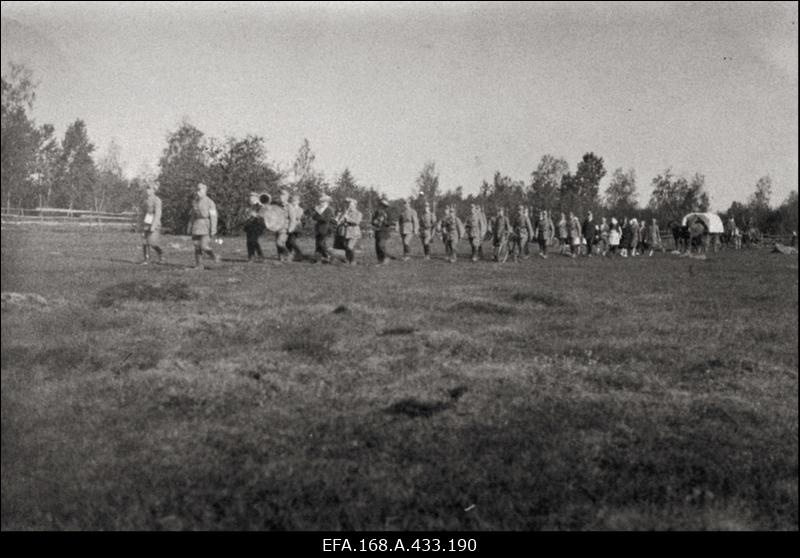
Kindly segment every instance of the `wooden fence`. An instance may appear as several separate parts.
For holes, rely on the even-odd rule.
[[[123,229],[130,229],[136,226],[137,216],[136,212],[124,212],[118,213],[83,210],[74,210],[58,208],[45,208],[32,209],[14,208],[0,208],[0,220],[3,225],[23,225],[27,224],[48,225],[69,225]]]

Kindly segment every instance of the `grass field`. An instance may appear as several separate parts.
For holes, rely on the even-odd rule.
[[[703,261],[664,255],[633,259],[533,259],[514,265],[420,260],[374,267],[374,248],[365,241],[361,267],[290,264],[244,264],[244,239],[228,239],[222,247],[224,261],[204,271],[186,270],[193,256],[185,239],[165,237],[169,265],[140,267],[138,237],[130,233],[62,232],[10,229],[2,233],[2,529],[512,530],[643,529],[798,529],[798,259],[761,251],[723,252]],[[262,243],[274,258],[274,245]]]

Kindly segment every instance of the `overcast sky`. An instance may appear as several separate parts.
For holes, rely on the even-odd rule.
[[[650,180],[669,166],[678,174],[704,173],[714,210],[747,198],[760,175],[771,174],[774,183],[773,204],[782,201],[798,184],[798,40],[796,3],[505,4],[501,3],[290,4],[230,3],[3,3],[3,66],[11,59],[32,64],[41,83],[33,112],[38,122],[52,122],[61,136],[69,122],[82,117],[101,154],[113,137],[121,146],[129,174],[157,164],[167,134],[185,117],[209,136],[256,134],[264,137],[270,159],[288,168],[304,138],[309,138],[318,166],[330,179],[348,166],[361,184],[375,186],[392,196],[407,195],[425,161],[435,160],[443,187],[476,192],[483,179],[491,180],[495,170],[526,182],[544,153],[566,158],[572,170],[587,150],[602,156],[609,173],[600,186],[605,188],[615,167],[635,168],[642,202],[649,200]]]

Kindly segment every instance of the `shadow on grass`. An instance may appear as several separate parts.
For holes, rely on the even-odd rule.
[[[511,297],[515,302],[524,303],[531,303],[551,307],[562,307],[570,305],[567,301],[548,293],[530,292],[523,292],[515,292]]]
[[[464,301],[453,304],[449,307],[449,311],[453,312],[469,314],[469,313],[486,314],[490,314],[506,316],[512,315],[517,312],[513,307],[488,301],[475,300],[473,301]]]
[[[294,330],[282,344],[282,348],[287,352],[310,358],[319,362],[324,362],[334,356],[333,347],[336,341],[336,336],[334,332],[329,329],[306,326]]]
[[[160,302],[192,300],[198,297],[185,282],[175,282],[163,284],[157,283],[152,284],[139,281],[121,283],[107,287],[99,292],[95,302],[102,307],[109,307],[118,302],[129,301]]]
[[[422,401],[412,398],[408,398],[397,402],[392,405],[385,410],[388,414],[403,415],[414,418],[422,417],[427,418],[446,410],[452,406],[452,402],[442,402],[436,401],[430,402]]]

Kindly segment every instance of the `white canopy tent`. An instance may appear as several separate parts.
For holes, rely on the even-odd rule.
[[[724,234],[724,226],[720,217],[714,213],[706,213],[694,212],[686,215],[681,222],[684,227],[691,220],[698,218],[704,222],[710,234]]]

